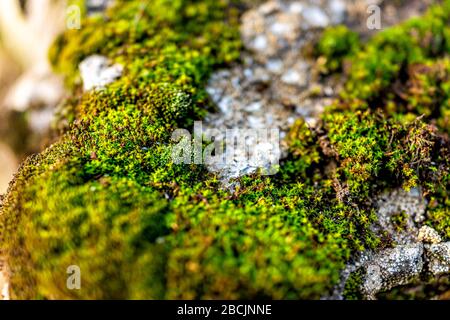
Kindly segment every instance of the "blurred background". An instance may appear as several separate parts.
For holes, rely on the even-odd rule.
[[[52,73],[47,58],[47,51],[54,38],[63,30],[66,4],[65,0],[0,0],[0,194],[4,193],[12,176],[25,156],[31,153],[40,151],[45,141],[56,105],[60,102],[64,93],[62,79]]]
[[[57,36],[63,31],[66,26],[67,9],[68,5],[83,3],[86,7],[88,14],[101,11],[109,0],[0,0],[0,195],[6,192],[8,185],[23,159],[30,154],[41,151],[45,146],[52,142],[49,133],[55,110],[64,97],[63,79],[53,73],[47,59],[49,47]]]

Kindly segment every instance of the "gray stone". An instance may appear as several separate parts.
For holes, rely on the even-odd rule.
[[[266,68],[271,72],[275,74],[278,74],[282,72],[284,67],[282,61],[277,59],[270,59],[266,64]]]
[[[308,7],[304,9],[302,13],[305,20],[311,28],[312,27],[318,27],[322,28],[326,27],[330,24],[330,20],[329,18],[323,10],[318,7],[314,6],[312,7]]]
[[[254,40],[252,45],[253,49],[257,50],[258,51],[264,51],[266,50],[268,46],[268,42],[267,38],[263,35],[258,35]]]
[[[428,261],[428,269],[433,275],[437,275],[448,274],[450,271],[450,242],[444,242],[446,243],[441,243],[429,245],[425,245],[426,252],[426,256]]]
[[[407,192],[402,189],[391,190],[384,193],[379,197],[375,204],[377,217],[377,222],[374,226],[374,231],[378,233],[386,233],[398,244],[408,244],[406,243],[416,242],[419,229],[417,224],[423,222],[425,218],[426,200],[422,197],[419,189],[414,188],[409,192]],[[395,216],[401,214],[405,216],[405,220],[400,230],[398,228],[395,224],[394,221]]]
[[[81,77],[83,81],[83,87],[84,91],[89,91],[95,89],[101,89],[114,81],[122,75],[123,67],[117,64],[111,65],[109,61],[106,57],[98,55],[93,55],[88,57],[81,62],[79,66]]]
[[[284,137],[294,119],[302,117],[313,126],[317,123],[317,118],[338,91],[333,82],[323,87],[329,87],[326,94],[309,96],[309,90],[315,85],[311,82],[311,66],[302,55],[302,47],[317,36],[316,31],[311,29],[332,23],[326,12],[337,12],[338,7],[330,8],[326,0],[306,0],[298,1],[270,0],[243,13],[240,31],[244,46],[248,50],[242,54],[242,65],[237,65],[226,71],[219,71],[212,75],[207,87],[207,91],[218,108],[218,112],[207,115],[204,125],[205,129],[214,129],[224,133],[227,129],[254,129],[263,128],[267,130],[278,129],[280,137]],[[275,145],[261,141],[250,146],[250,155],[255,155],[252,161],[247,160],[243,149],[227,146],[226,151],[233,155],[229,163],[221,163],[216,157],[207,166],[209,170],[218,174],[224,185],[232,185],[231,178],[254,172],[261,166],[267,169],[267,164],[275,162],[274,157],[286,155],[286,144]],[[270,152],[279,148],[279,152]]]
[[[255,112],[260,111],[262,107],[262,103],[259,101],[252,103],[246,107],[245,106],[245,111],[250,112]]]
[[[364,280],[361,289],[367,298],[374,298],[376,294],[381,291],[388,290],[396,286],[407,284],[421,273],[424,265],[423,256],[424,249],[422,243],[413,243],[415,244],[401,245],[394,248],[386,249],[374,255],[370,261],[364,266],[365,272]]]
[[[91,15],[101,13],[109,6],[115,1],[113,0],[86,0],[86,6],[88,13],[88,15]]]
[[[345,2],[341,0],[329,0],[329,9],[332,23],[336,24],[340,24],[344,22],[347,10]]]

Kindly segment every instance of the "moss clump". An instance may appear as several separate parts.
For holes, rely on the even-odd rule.
[[[336,114],[325,114],[324,118],[327,135],[338,156],[340,166],[336,171],[337,179],[344,182],[351,193],[357,196],[368,196],[371,187],[378,183],[378,187],[385,185],[393,185],[391,179],[400,182],[402,187],[408,190],[412,187],[417,186],[420,181],[430,181],[430,187],[440,179],[440,173],[434,160],[441,164],[445,161],[441,138],[437,136],[435,128],[418,120],[404,124],[387,117],[380,113],[359,110],[350,112],[346,111]]]
[[[156,240],[167,233],[164,218],[167,204],[160,200],[160,195],[149,188],[144,187],[129,179],[121,178],[104,177],[100,180],[81,183],[57,171],[41,178],[46,180],[46,184],[29,191],[36,201],[31,206],[33,214],[16,236],[23,239],[32,264],[33,271],[32,288],[38,295],[47,298],[51,297],[82,298],[124,298],[145,297],[155,299],[164,297],[164,274],[165,246]],[[85,290],[75,291],[68,290],[63,284],[67,278],[66,269],[71,264],[79,265],[84,275],[82,279]],[[77,166],[69,164],[59,169],[67,173],[71,171],[76,174]],[[151,286],[144,285],[150,276],[153,280]],[[145,269],[144,275],[141,268]]]
[[[339,26],[327,28],[323,33],[323,34],[316,46],[315,55],[320,57],[322,59],[321,63],[323,68],[322,73],[326,74],[334,72],[342,71],[344,60],[358,51],[360,43],[358,34],[350,30],[346,26],[339,25]]]
[[[341,93],[341,98],[339,103],[334,106],[337,110],[348,109],[378,108],[385,110],[388,115],[407,120],[424,115],[426,120],[438,125],[441,130],[448,133],[449,101],[449,67],[448,54],[450,50],[449,24],[450,20],[450,1],[443,1],[442,5],[432,6],[423,17],[414,18],[406,22],[378,33],[365,44],[361,44],[359,49],[354,35],[341,26],[331,28],[326,31],[316,47],[316,54],[328,62],[337,61],[336,65],[348,64],[344,71],[346,78],[345,88]],[[340,50],[347,46],[346,55]],[[341,37],[333,41],[331,36]],[[331,67],[330,71],[336,70]]]
[[[68,128],[59,142],[40,155],[32,158],[24,165],[4,200],[0,225],[2,250],[7,256],[13,272],[11,284],[14,289],[13,295],[18,298],[161,298],[165,295],[165,259],[168,247],[160,241],[169,229],[165,222],[171,199],[183,184],[188,186],[202,180],[202,169],[195,166],[174,165],[171,160],[170,134],[175,127],[187,125],[204,114],[208,107],[204,85],[212,70],[239,57],[240,44],[236,18],[238,13],[229,1],[157,1],[120,1],[104,14],[85,19],[81,31],[68,31],[57,40],[50,53],[55,69],[65,74],[74,94],[65,111],[70,115]],[[80,94],[77,66],[82,59],[93,53],[103,54],[125,66],[124,76],[103,91]],[[65,289],[66,269],[72,263],[81,267],[86,290],[75,292]]]
[[[301,165],[299,169],[300,176],[290,173],[299,163],[293,158],[283,165],[281,175],[274,177],[241,177],[240,186],[232,195],[225,192],[217,192],[215,186],[186,189],[174,199],[173,213],[169,216],[174,234],[173,245],[168,262],[168,297],[189,299],[197,297],[204,298],[290,298],[317,299],[330,290],[333,284],[339,280],[339,272],[352,252],[366,248],[376,248],[378,241],[368,228],[374,220],[373,212],[339,202],[326,179],[314,186],[314,168]],[[303,169],[304,177],[300,177]]]
[[[348,241],[341,239],[341,233],[345,230],[327,230],[325,235],[327,219],[325,212],[320,219],[324,221],[319,225],[310,220],[312,212],[319,213],[318,202],[314,209],[306,207],[309,203],[300,186],[296,189],[275,191],[277,188],[268,181],[254,181],[254,186],[236,199],[225,201],[223,195],[212,195],[212,190],[205,190],[200,194],[205,201],[203,205],[195,204],[192,198],[200,195],[188,189],[186,196],[177,198],[174,210],[172,226],[176,235],[170,240],[173,245],[167,265],[168,285],[167,297],[177,299],[210,298],[227,298],[231,299],[246,298],[319,298],[321,293],[329,290],[329,284],[337,281],[340,268],[351,250],[345,247]],[[341,208],[342,215],[346,208]]]
[[[364,298],[362,294],[361,293],[361,288],[363,284],[364,280],[364,272],[361,268],[351,273],[345,284],[343,295],[343,297],[347,300],[360,300]]]
[[[406,67],[411,65],[424,63],[448,52],[450,48],[450,40],[448,36],[448,25],[450,10],[450,5],[448,1],[444,1],[442,5],[432,7],[425,16],[412,19],[407,22],[377,34],[352,58],[353,62],[345,92],[347,98],[369,99],[378,96],[398,79],[402,79],[402,75],[407,71]]]
[[[398,232],[400,232],[404,230],[406,226],[408,215],[403,211],[396,214],[395,214],[390,218],[392,223]]]
[[[422,186],[429,201],[428,222],[448,236],[448,205],[449,141],[449,91],[450,15],[450,1],[443,1],[442,4],[431,7],[423,17],[415,18],[381,32],[344,57],[338,53],[335,58],[342,58],[347,66],[343,71],[346,79],[344,89],[337,100],[327,111],[325,121],[332,132],[329,138],[337,148],[336,153],[349,165],[337,170],[339,179],[345,181],[353,192],[365,194],[374,185],[389,187],[393,186],[393,181],[400,182],[406,190],[414,186]],[[330,34],[344,33],[342,26],[326,31],[317,48],[318,54],[330,61],[334,59],[335,52],[339,51],[340,45],[328,40]],[[331,47],[324,51],[323,47],[327,42]],[[385,120],[380,121],[380,113]]]

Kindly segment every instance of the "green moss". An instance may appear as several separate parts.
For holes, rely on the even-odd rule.
[[[404,229],[405,229],[408,216],[406,213],[407,212],[401,211],[403,212],[400,212],[391,216],[391,222],[398,232],[404,231]]]
[[[448,24],[450,12],[450,5],[449,1],[444,1],[442,6],[433,6],[424,17],[412,19],[403,24],[386,30],[375,35],[352,59],[352,67],[346,87],[345,98],[369,99],[377,96],[387,88],[397,79],[401,79],[408,65],[418,64],[442,55],[449,51],[450,47]]]
[[[96,53],[108,56],[115,61],[124,64],[131,79],[135,80],[142,86],[153,81],[173,83],[182,86],[193,84],[189,89],[200,88],[199,81],[204,81],[212,65],[230,62],[239,57],[240,42],[237,28],[229,28],[229,23],[236,24],[238,11],[227,0],[209,1],[160,0],[153,2],[139,1],[119,1],[103,15],[98,15],[84,20],[82,31],[76,30],[69,30],[60,37],[50,51],[50,58],[56,70],[66,75],[70,85],[78,82],[77,65],[87,56]]]
[[[392,187],[397,181],[407,190],[415,186],[421,186],[429,201],[429,223],[448,236],[448,174],[450,165],[449,160],[449,94],[450,12],[450,1],[443,1],[441,5],[432,6],[423,17],[415,18],[379,33],[355,50],[350,50],[345,54],[337,49],[344,44],[337,44],[338,40],[330,40],[333,34],[346,33],[344,27],[336,27],[325,32],[316,49],[318,59],[324,58],[328,61],[342,61],[338,65],[346,64],[344,71],[346,82],[339,98],[327,111],[324,120],[329,139],[341,165],[335,170],[338,180],[349,188],[353,195],[367,195],[374,191],[372,187]]]
[[[377,247],[378,241],[368,228],[375,218],[372,212],[338,202],[334,193],[325,186],[313,186],[303,179],[284,172],[276,177],[245,177],[240,180],[240,186],[233,195],[202,187],[183,190],[174,200],[174,210],[170,217],[174,243],[168,262],[168,298],[199,298],[292,298],[317,299],[330,290],[339,279],[339,272],[353,251]],[[290,168],[295,165],[295,159],[293,164],[286,163],[282,168]]]
[[[178,199],[174,210],[173,223],[176,233],[168,264],[168,298],[184,299],[201,298],[227,298],[231,299],[246,298],[319,298],[321,292],[326,292],[329,288],[329,283],[337,281],[339,270],[349,250],[342,247],[338,232],[323,236],[318,228],[306,218],[310,214],[304,206],[293,199],[286,197],[280,202],[268,197],[259,197],[258,203],[243,200],[225,201],[205,195],[206,203],[201,206],[193,204],[189,195],[186,200]],[[269,194],[272,187],[266,184],[265,189]]]
[[[342,71],[344,60],[358,51],[360,44],[358,34],[350,30],[344,26],[340,25],[338,26],[326,28],[316,46],[315,54],[323,59],[325,61],[321,61],[323,69],[322,72],[326,74],[332,72]]]
[[[355,36],[344,27],[338,26],[326,30],[316,46],[316,56],[326,61],[325,66],[328,71],[338,71],[343,63],[347,65],[344,71],[347,78],[344,89],[341,93],[341,102],[334,107],[338,109],[384,109],[388,114],[399,118],[425,115],[427,120],[437,123],[440,129],[448,133],[449,107],[449,67],[448,54],[450,50],[450,1],[444,1],[441,5],[432,6],[423,17],[413,18],[399,25],[380,32],[358,48]]]
[[[161,240],[168,230],[165,220],[171,207],[170,199],[177,193],[181,185],[188,187],[203,179],[204,169],[191,165],[174,165],[171,160],[170,135],[174,128],[187,126],[206,113],[208,106],[207,96],[203,88],[212,70],[240,57],[240,42],[237,27],[237,12],[229,1],[159,1],[143,1],[118,2],[106,14],[84,19],[82,30],[68,31],[57,40],[49,53],[55,69],[65,74],[75,96],[66,104],[65,114],[69,115],[69,125],[63,138],[47,151],[25,163],[4,201],[0,226],[2,247],[13,270],[12,284],[16,298],[160,298],[165,297],[167,245]],[[94,53],[103,54],[125,66],[124,75],[104,90],[80,94],[77,66],[82,59]],[[80,265],[85,289],[77,293],[65,289],[66,269],[71,264]]]
[[[104,177],[100,180],[80,184],[61,174],[62,170],[69,173],[77,170],[77,166],[68,165],[56,172],[52,172],[49,177],[40,177],[46,180],[46,184],[29,190],[30,196],[37,200],[23,209],[34,213],[17,235],[23,242],[23,248],[27,250],[32,263],[30,272],[34,274],[35,292],[44,297],[60,298],[111,299],[144,296],[148,298],[162,298],[164,293],[163,270],[165,255],[164,244],[159,244],[156,240],[168,232],[164,222],[167,204],[160,200],[159,194],[129,179]],[[82,271],[83,291],[70,291],[63,285],[67,278],[66,270],[68,265],[78,265]],[[152,286],[143,286],[149,276],[153,279]],[[144,267],[145,273],[134,272]]]
[[[444,150],[441,145],[441,138],[436,136],[435,128],[418,120],[406,124],[387,118],[383,114],[367,111],[358,111],[334,113],[326,113],[323,118],[328,137],[336,153],[340,165],[336,170],[336,177],[343,186],[347,187],[351,197],[355,200],[360,196],[367,197],[374,186],[379,188],[383,186],[395,186],[394,181],[407,190],[420,184],[425,188],[429,188],[440,179],[440,172],[435,164],[444,162]]]
[[[357,270],[351,273],[345,284],[343,295],[345,300],[359,300],[363,299],[363,295],[361,293],[361,287],[363,283],[364,276],[362,268]]]
[[[286,139],[286,142],[289,148],[289,152],[293,159],[284,165],[283,173],[290,175],[295,172],[296,174],[303,173],[304,178],[306,173],[306,172],[312,165],[320,163],[321,156],[321,152],[318,140],[317,134],[309,129],[303,119],[298,119],[291,128]]]
[[[443,235],[448,239],[450,239],[450,198],[448,190],[450,190],[450,175],[447,171],[447,175],[443,177],[441,182],[435,189],[435,191],[430,198],[430,202],[428,211],[427,215],[429,219],[429,224],[436,229],[439,233]],[[450,156],[448,152],[446,157]]]

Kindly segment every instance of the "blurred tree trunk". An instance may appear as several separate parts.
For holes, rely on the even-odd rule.
[[[25,13],[22,9],[19,0],[0,0],[0,33],[4,47],[13,58],[25,69],[32,68],[38,62],[46,61],[47,53],[47,49],[56,35],[60,32],[64,23],[64,16],[65,0],[51,0],[27,1],[25,4]]]

